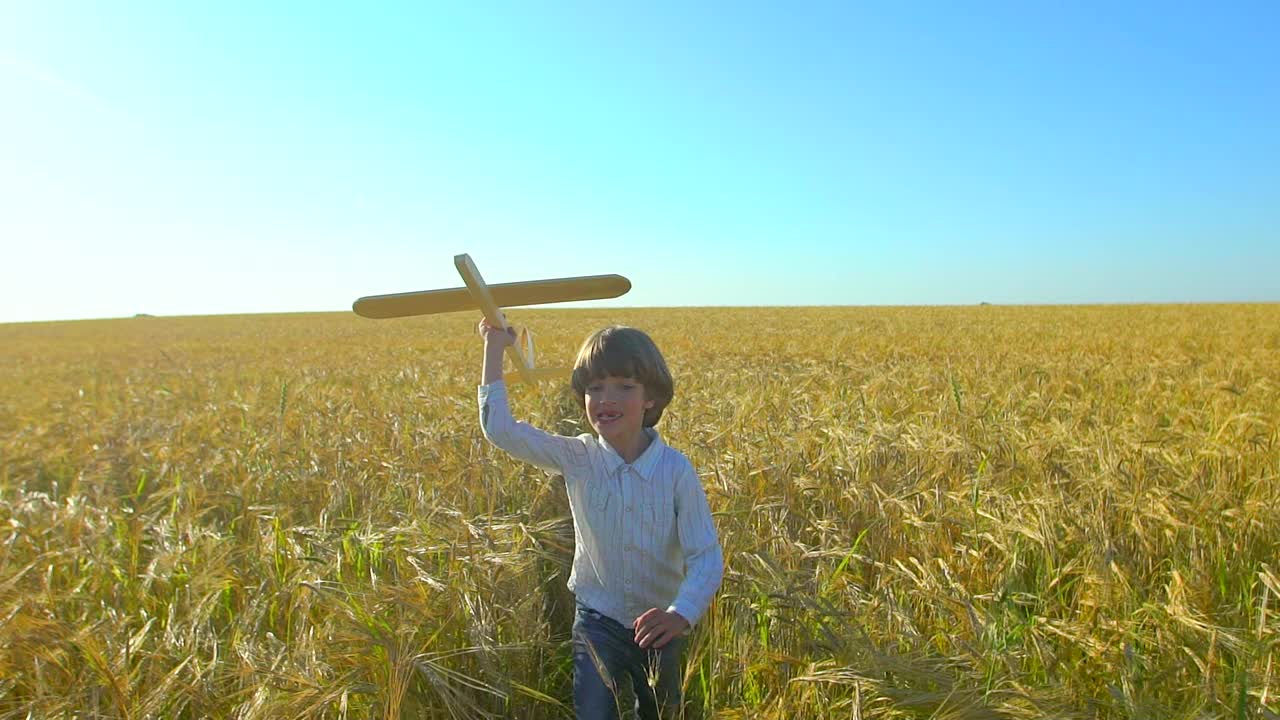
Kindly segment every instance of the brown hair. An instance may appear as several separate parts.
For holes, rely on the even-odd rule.
[[[655,404],[645,411],[643,427],[652,427],[656,425],[673,396],[673,382],[662,355],[651,338],[639,329],[621,326],[610,326],[597,331],[585,340],[577,355],[572,376],[572,386],[585,412],[585,392],[591,381],[609,376],[633,378],[643,384],[647,398]]]

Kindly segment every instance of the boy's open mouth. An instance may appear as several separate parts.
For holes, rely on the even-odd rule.
[[[615,422],[623,416],[619,413],[613,413],[604,412],[596,414],[597,425],[607,425]]]

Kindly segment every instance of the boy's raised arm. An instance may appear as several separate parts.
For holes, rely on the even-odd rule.
[[[502,379],[503,355],[505,347],[514,341],[511,334],[482,321],[479,329],[484,339],[484,358],[482,370],[482,385],[478,391],[478,397],[482,432],[491,443],[515,457],[552,472],[564,473],[566,466],[585,453],[580,439],[551,434],[527,424],[516,421],[511,414],[505,383]]]
[[[514,330],[510,329],[504,331],[489,324],[487,319],[480,322],[479,331],[484,341],[484,352],[482,368],[482,385],[489,385],[503,378],[503,357],[506,347],[514,344]]]

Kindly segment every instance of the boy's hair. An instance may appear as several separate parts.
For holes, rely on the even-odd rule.
[[[610,326],[597,331],[587,338],[578,353],[572,375],[572,386],[585,412],[585,392],[591,381],[611,376],[633,378],[643,384],[647,398],[655,404],[645,412],[643,426],[652,427],[656,425],[673,396],[673,382],[662,355],[651,338],[639,329],[622,326]]]

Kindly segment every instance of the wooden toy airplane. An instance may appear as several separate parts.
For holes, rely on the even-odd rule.
[[[543,304],[619,297],[629,291],[632,285],[627,278],[614,274],[539,280],[489,285],[485,283],[468,254],[454,256],[454,263],[466,287],[361,297],[352,304],[354,312],[364,317],[381,319],[479,309],[493,326],[511,329],[500,307]],[[562,377],[572,372],[567,368],[536,368],[532,333],[526,328],[520,328],[516,343],[507,347],[507,353],[515,367],[515,372],[505,374],[503,378],[509,382],[523,381],[529,382]]]

